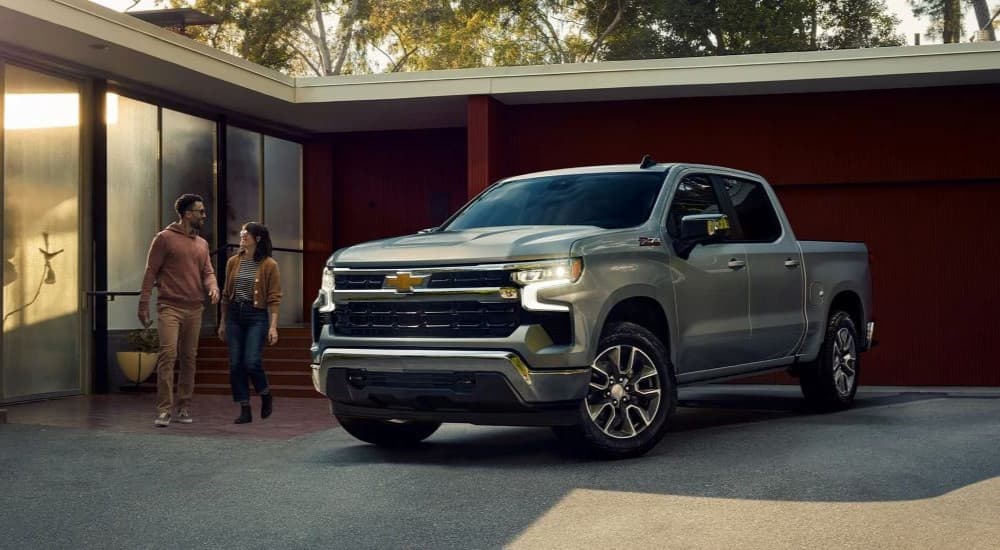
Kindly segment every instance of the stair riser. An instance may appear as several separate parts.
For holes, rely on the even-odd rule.
[[[279,359],[298,360],[307,363],[311,360],[311,356],[308,350],[297,349],[269,348],[265,347],[263,357],[266,362],[269,359]],[[228,349],[224,348],[203,348],[198,348],[198,359],[228,359]]]

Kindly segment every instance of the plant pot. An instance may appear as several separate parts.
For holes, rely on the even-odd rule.
[[[127,380],[136,384],[144,382],[155,370],[157,361],[157,353],[146,353],[131,351],[121,351],[116,354],[119,367]]]

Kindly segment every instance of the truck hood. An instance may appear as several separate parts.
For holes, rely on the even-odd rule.
[[[451,231],[445,231],[391,238],[364,243],[343,249],[334,254],[333,259],[338,267],[405,267],[494,263],[564,257],[568,254],[574,241],[603,233],[608,230],[593,226],[510,226]]]

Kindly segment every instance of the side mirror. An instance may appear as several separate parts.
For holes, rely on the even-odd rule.
[[[706,244],[718,241],[728,235],[730,227],[728,217],[723,214],[700,214],[684,216],[681,220],[680,237],[674,241],[674,249],[681,258],[687,259],[694,248],[700,244]]]

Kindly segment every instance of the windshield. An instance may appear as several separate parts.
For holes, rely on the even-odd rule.
[[[443,229],[456,230],[486,227],[527,225],[588,225],[611,229],[634,227],[644,223],[648,218],[665,179],[664,172],[633,172],[562,175],[512,181],[495,186],[481,195]]]

